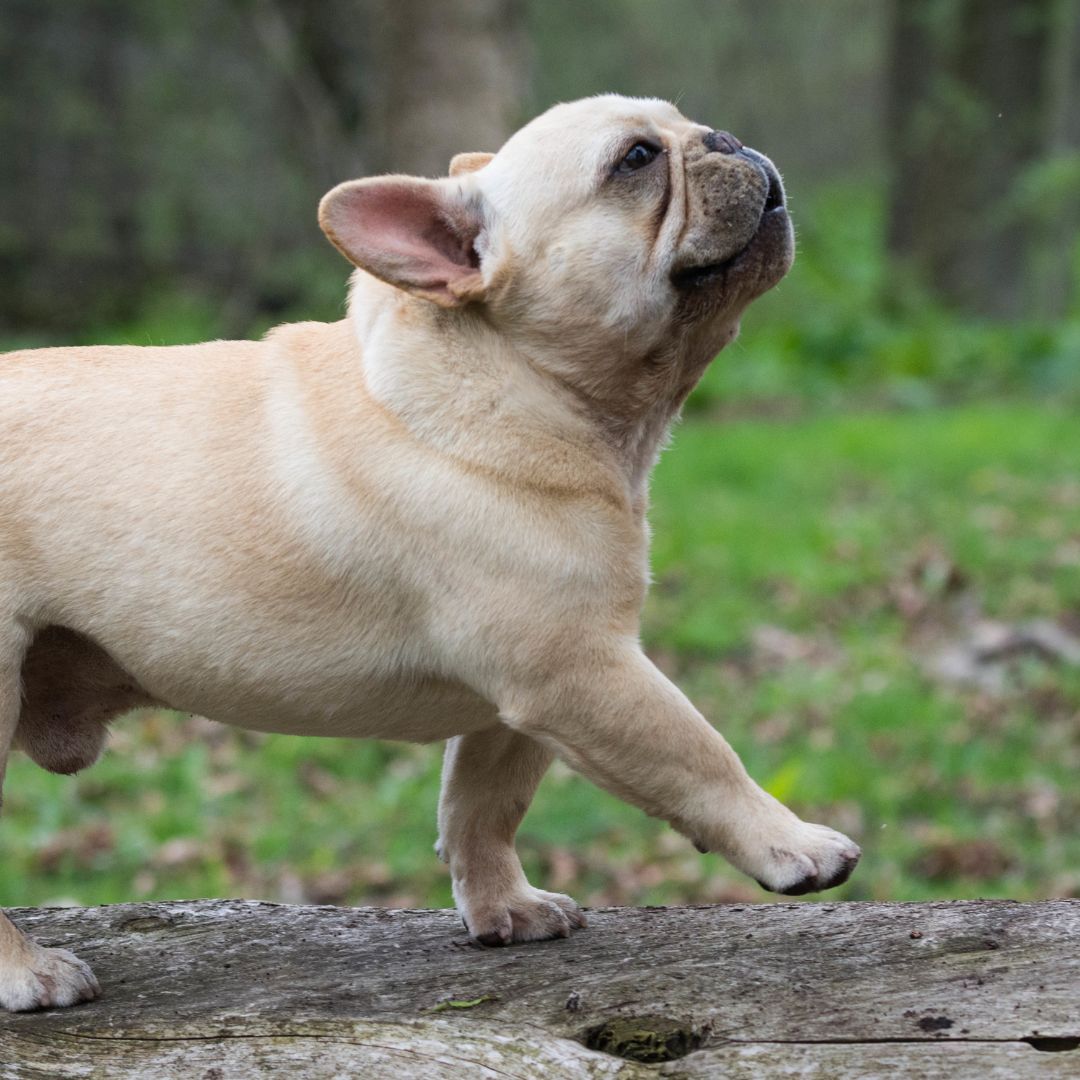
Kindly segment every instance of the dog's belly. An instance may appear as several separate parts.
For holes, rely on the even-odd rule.
[[[54,625],[37,636],[24,668],[25,703],[20,723],[21,742],[42,765],[55,771],[72,772],[93,760],[100,746],[104,722],[130,709],[155,704],[197,714],[249,730],[304,735],[389,739],[422,742],[440,740],[498,723],[497,712],[490,703],[460,683],[424,675],[411,679],[379,679],[358,660],[353,669],[330,650],[314,658],[310,649],[285,650],[255,671],[238,655],[211,674],[205,656],[192,659],[193,678],[178,677],[174,668],[160,670],[152,657],[124,655],[122,664],[103,646],[84,635]],[[83,750],[74,737],[88,727],[95,733],[95,747]]]
[[[429,676],[410,678],[378,678],[358,662],[353,672],[329,659],[323,666],[308,653],[290,657],[283,654],[278,662],[255,673],[241,665],[223,668],[218,677],[178,678],[174,669],[161,673],[134,667],[137,680],[162,704],[237,727],[264,732],[351,738],[377,738],[418,742],[436,741],[487,727],[499,721],[493,705],[462,684]]]
[[[292,619],[271,619],[222,601],[215,610],[210,603],[199,603],[194,617],[182,618],[178,610],[159,608],[153,617],[112,620],[98,632],[85,627],[150,697],[169,707],[242,728],[267,732],[428,742],[478,730],[499,721],[494,705],[459,681],[439,676],[431,670],[421,639],[353,611],[325,620],[323,608],[305,611],[299,602],[291,607]]]
[[[196,693],[182,708],[243,729],[274,733],[353,738],[376,738],[415,742],[436,741],[489,727],[498,722],[497,712],[491,704],[463,685],[436,679],[425,679],[414,684],[355,681],[346,701],[315,695],[305,702],[267,703],[264,707],[256,700],[231,706],[215,707],[214,703],[206,702],[207,708],[194,707],[201,697]]]

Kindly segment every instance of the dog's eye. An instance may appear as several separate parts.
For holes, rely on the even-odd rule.
[[[623,173],[633,172],[650,164],[661,152],[659,147],[646,142],[638,142],[631,148],[618,165],[617,171]]]

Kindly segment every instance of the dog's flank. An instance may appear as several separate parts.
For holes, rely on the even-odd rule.
[[[794,250],[779,177],[768,160],[657,101],[604,97],[556,107],[514,135],[498,153],[458,155],[444,180],[389,177],[343,183],[324,198],[319,217],[332,241],[356,265],[347,320],[280,327],[261,340],[169,348],[69,348],[10,354],[0,361],[0,772],[13,745],[53,771],[74,772],[97,757],[111,716],[151,702],[255,730],[448,742],[439,815],[440,851],[450,867],[455,899],[471,935],[488,945],[566,935],[585,924],[574,901],[529,885],[514,849],[514,833],[552,756],[726,858],[769,889],[794,894],[844,881],[860,854],[847,837],[801,820],[755,785],[728,744],[641,652],[638,624],[647,581],[647,477],[679,407],[715,353],[734,338],[743,308],[787,273]],[[0,915],[0,1004],[12,1010],[75,1003],[98,992],[90,970],[66,953],[40,948]]]

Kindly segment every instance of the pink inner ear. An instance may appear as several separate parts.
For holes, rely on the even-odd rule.
[[[388,177],[343,184],[325,196],[319,218],[328,236],[353,263],[388,282],[445,302],[456,302],[457,291],[453,287],[477,276],[478,260],[473,245],[480,223],[435,182],[409,178]]]

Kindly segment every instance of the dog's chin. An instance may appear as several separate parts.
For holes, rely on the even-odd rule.
[[[672,273],[672,283],[689,306],[743,306],[778,283],[790,269],[794,256],[794,238],[790,219],[782,205],[763,212],[757,229],[748,243],[735,253],[720,261],[681,268]]]

